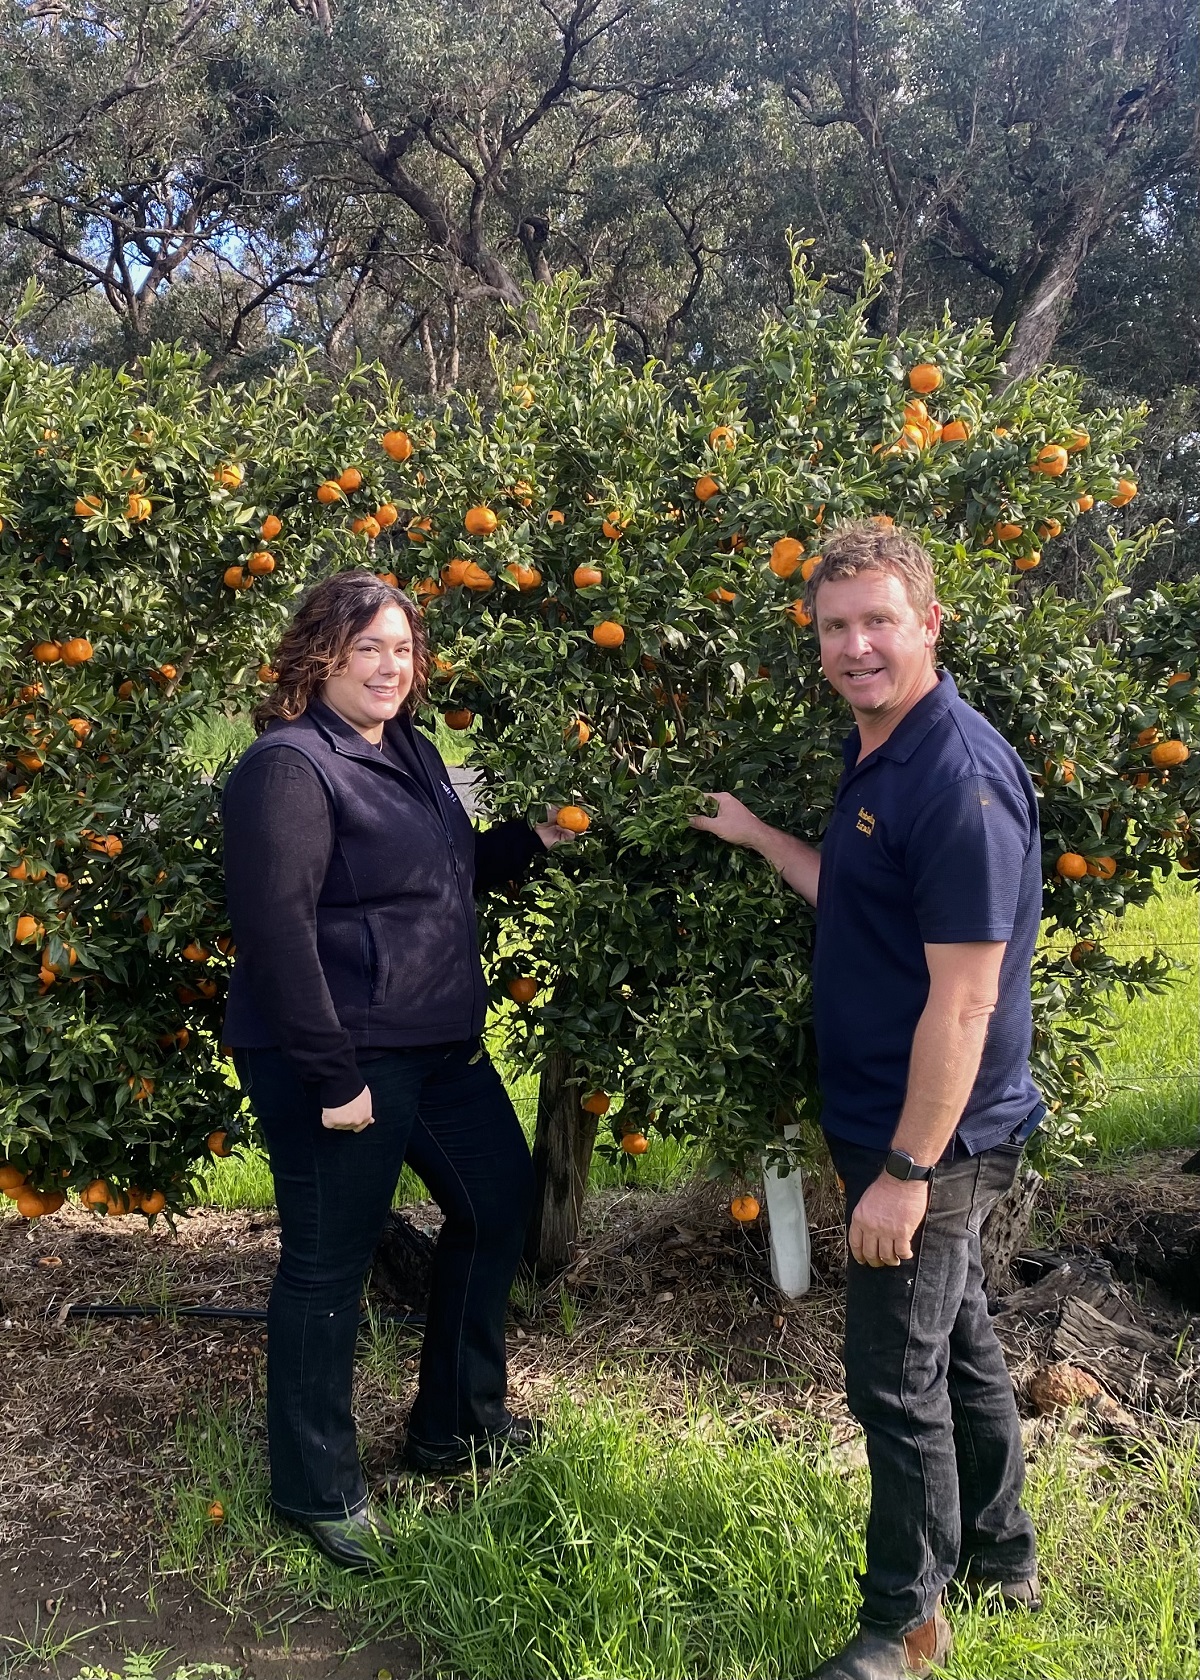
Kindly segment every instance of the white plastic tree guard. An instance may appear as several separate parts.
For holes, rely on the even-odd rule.
[[[797,1299],[807,1293],[811,1286],[810,1237],[803,1191],[802,1174],[798,1167],[782,1177],[764,1161],[765,1196],[769,1220],[769,1236],[772,1277],[781,1294],[790,1299]],[[784,1138],[794,1138],[800,1131],[798,1123],[784,1127]]]

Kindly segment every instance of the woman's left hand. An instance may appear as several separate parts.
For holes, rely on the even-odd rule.
[[[548,804],[546,808],[547,818],[546,822],[533,825],[534,831],[539,837],[547,850],[562,842],[574,842],[578,837],[575,832],[559,826],[555,820],[558,807]]]

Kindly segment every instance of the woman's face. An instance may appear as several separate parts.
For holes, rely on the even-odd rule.
[[[345,721],[374,743],[381,741],[385,721],[396,716],[413,686],[414,656],[412,631],[407,616],[399,606],[388,603],[350,643],[346,665],[324,683],[320,697]]]

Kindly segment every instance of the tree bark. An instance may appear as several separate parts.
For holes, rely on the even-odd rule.
[[[570,1083],[575,1070],[566,1052],[553,1052],[547,1059],[540,1078],[536,1130],[533,1157],[536,1183],[535,1206],[526,1239],[525,1263],[540,1277],[551,1276],[568,1266],[579,1229],[581,1211],[597,1129],[597,1118],[581,1109],[578,1083]]]
[[[1011,382],[1035,372],[1049,359],[1075,292],[1078,277],[1102,217],[1089,205],[1077,206],[1064,227],[1056,233],[1050,245],[1032,265],[1011,279],[993,317],[993,327],[999,339],[1012,328],[1012,336],[1005,360],[1007,380]]]
[[[1033,1211],[1042,1179],[1035,1170],[1027,1167],[1018,1172],[1013,1184],[991,1210],[981,1229],[980,1242],[986,1294],[990,1302],[1001,1300],[1013,1289],[1012,1263],[1018,1253],[1026,1244]]]

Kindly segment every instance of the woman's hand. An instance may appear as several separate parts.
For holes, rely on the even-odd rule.
[[[539,837],[547,850],[562,842],[573,842],[578,837],[573,831],[560,827],[555,820],[558,807],[548,804],[546,808],[547,816],[546,822],[533,825],[534,831]]]
[[[348,1103],[335,1107],[322,1109],[322,1125],[326,1128],[359,1132],[374,1122],[372,1099],[369,1087],[365,1088]]]

